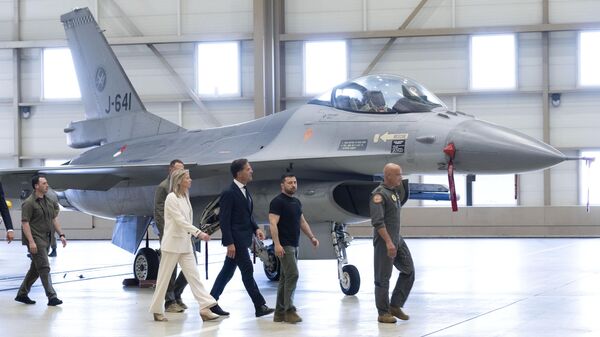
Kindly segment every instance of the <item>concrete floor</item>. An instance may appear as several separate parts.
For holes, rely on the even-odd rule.
[[[300,261],[300,279],[295,298],[298,311],[305,321],[296,325],[272,322],[272,316],[255,319],[252,304],[244,289],[238,272],[225,290],[220,302],[223,308],[231,312],[231,317],[220,322],[202,322],[188,288],[182,297],[191,309],[182,314],[167,314],[169,323],[154,322],[148,309],[153,289],[124,288],[121,284],[122,279],[131,276],[132,255],[106,241],[71,241],[65,249],[59,248],[58,257],[51,259],[53,282],[64,305],[48,308],[41,283],[37,282],[30,295],[37,305],[26,305],[13,301],[17,289],[30,263],[20,242],[0,242],[0,323],[3,336],[317,336],[563,336],[600,336],[600,239],[407,239],[416,265],[416,282],[405,308],[412,320],[395,324],[377,324],[373,295],[371,240],[355,240],[348,251],[350,261],[361,271],[362,285],[357,296],[344,296],[339,288],[334,260]],[[217,241],[212,241],[209,250],[209,280],[204,280],[204,265],[198,266],[206,286],[210,287],[221,266],[224,251]],[[255,277],[269,305],[274,306],[277,284],[266,280],[259,261],[255,267]]]

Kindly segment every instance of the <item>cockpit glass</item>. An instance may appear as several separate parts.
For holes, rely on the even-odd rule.
[[[310,101],[309,103],[331,106],[340,109],[355,112],[365,113],[388,114],[426,112],[439,112],[448,110],[444,103],[437,97],[423,86],[414,80],[404,77],[393,75],[369,75],[346,82]]]

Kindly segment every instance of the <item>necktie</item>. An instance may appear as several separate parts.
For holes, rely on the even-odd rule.
[[[246,186],[243,187],[243,188],[245,192],[245,194],[247,201],[249,209],[251,209],[252,208],[251,199],[249,192]]]

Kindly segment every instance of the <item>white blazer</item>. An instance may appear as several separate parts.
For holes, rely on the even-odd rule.
[[[177,197],[174,192],[170,192],[165,200],[164,213],[165,222],[164,233],[161,244],[161,250],[174,253],[193,253],[191,242],[191,235],[196,236],[200,231],[198,228],[192,225],[193,211],[190,202],[189,197]]]

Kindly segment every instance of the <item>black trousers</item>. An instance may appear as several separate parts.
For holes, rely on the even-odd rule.
[[[235,258],[226,257],[223,266],[216,279],[210,293],[216,300],[218,300],[228,282],[230,281],[234,274],[236,267],[240,269],[243,283],[248,294],[251,298],[256,309],[266,303],[264,298],[261,294],[255,281],[253,275],[253,267],[248,248],[235,245],[236,251]]]

